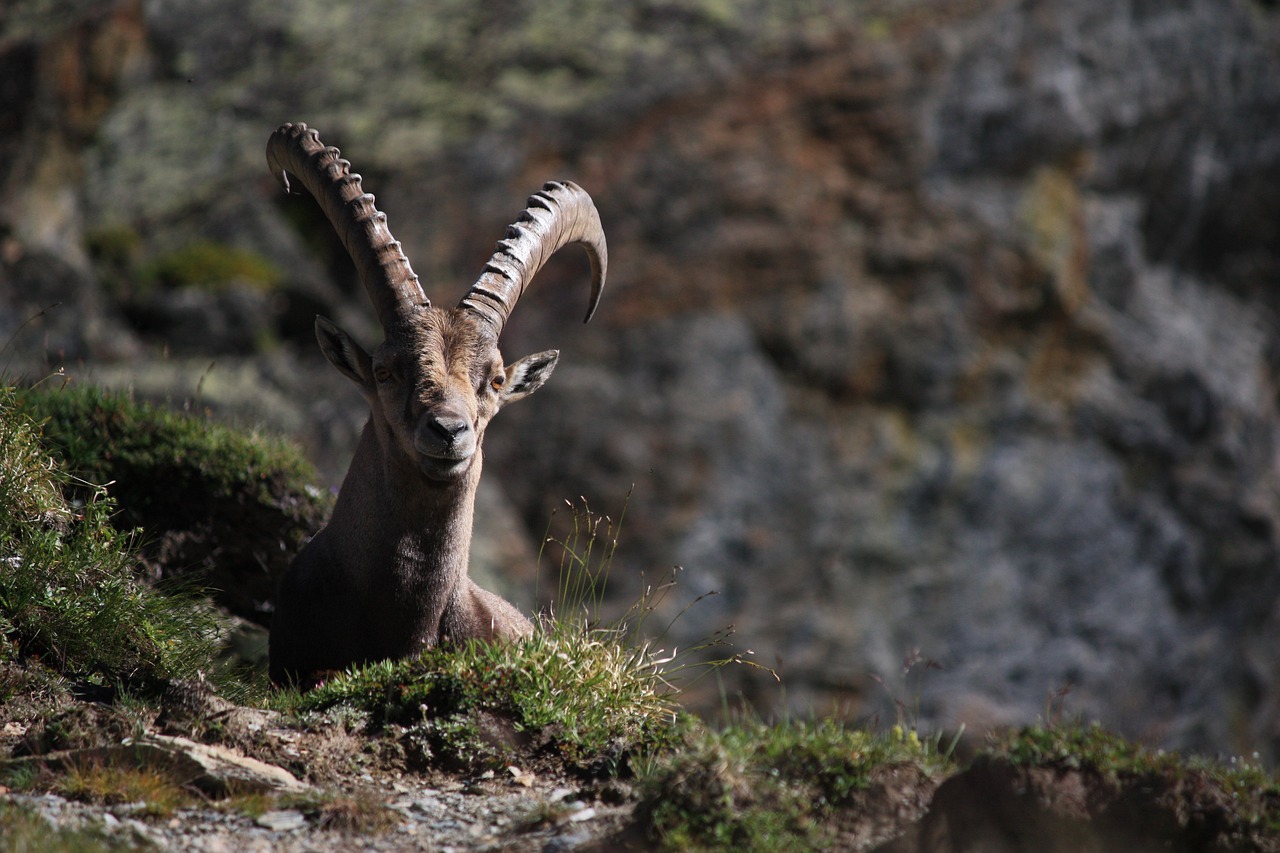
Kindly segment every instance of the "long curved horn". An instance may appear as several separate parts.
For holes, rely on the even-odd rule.
[[[362,191],[360,175],[351,172],[349,162],[341,158],[340,151],[321,142],[317,131],[302,123],[285,123],[268,140],[266,154],[269,167],[288,192],[290,188],[288,174],[296,176],[319,204],[348,251],[384,328],[389,328],[404,311],[428,306],[429,302],[398,242],[394,240],[387,226],[385,214],[376,209],[373,195]]]
[[[590,258],[592,271],[592,291],[584,323],[590,320],[599,301],[607,271],[607,246],[597,210],[587,192],[572,182],[548,182],[540,191],[529,198],[527,208],[509,228],[480,276],[459,304],[490,325],[496,336],[500,334],[513,308],[534,276],[552,254],[569,243],[579,243],[585,248]]]

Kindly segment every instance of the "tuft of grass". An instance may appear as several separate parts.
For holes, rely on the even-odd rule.
[[[220,621],[212,609],[188,595],[159,595],[140,580],[134,570],[135,535],[118,531],[109,523],[115,505],[102,487],[73,479],[51,460],[40,442],[37,425],[16,406],[14,389],[0,389],[0,563],[0,654],[6,660],[35,657],[57,672],[102,684],[147,684],[162,679],[198,675],[214,657]],[[84,496],[71,502],[64,495],[74,491]]]
[[[306,695],[292,698],[295,711],[323,711],[343,704],[368,713],[374,725],[392,724],[414,728],[422,756],[478,769],[511,759],[510,749],[521,743],[535,743],[573,767],[616,771],[624,756],[662,743],[675,715],[673,699],[660,673],[661,662],[645,648],[626,648],[613,633],[578,628],[539,633],[515,644],[471,642],[455,647],[430,649],[408,660],[377,663],[340,674]]]
[[[319,828],[361,836],[379,834],[393,830],[400,820],[399,815],[385,804],[383,796],[374,790],[360,789],[353,792],[333,794],[321,799],[305,811],[309,816],[314,815],[314,821]]]
[[[949,759],[927,742],[897,728],[882,734],[827,719],[811,722],[789,721],[769,726],[757,720],[734,723],[717,731],[695,723],[685,725],[682,746],[654,759],[640,780],[640,812],[654,841],[664,849],[807,850],[828,847],[834,842],[828,831],[834,811],[847,807],[875,784],[876,774],[888,768],[911,768],[921,780],[938,777],[952,768]]]
[[[131,814],[143,817],[168,817],[181,808],[204,802],[204,798],[199,791],[189,786],[170,769],[150,764],[106,759],[85,752],[79,759],[56,763],[56,768],[44,765],[20,764],[6,767],[5,784],[15,789],[30,792],[44,792],[96,806],[128,806]]]
[[[577,502],[564,501],[570,513],[564,534],[557,538],[551,535],[560,508],[552,513],[538,558],[538,577],[543,575],[544,562],[549,563],[548,546],[554,546],[557,596],[542,620],[544,629],[554,633],[593,632],[612,635],[620,646],[641,649],[659,665],[666,692],[674,697],[698,680],[730,664],[763,668],[777,679],[777,674],[750,660],[751,650],[731,651],[732,625],[714,632],[684,649],[660,649],[675,624],[706,598],[717,594],[714,590],[695,597],[655,632],[649,623],[662,608],[667,596],[676,586],[681,567],[675,565],[654,584],[645,584],[638,598],[616,619],[609,621],[602,615],[608,582],[619,541],[621,527],[632,492],[628,491],[617,519],[593,512],[585,496]]]
[[[558,554],[555,569],[557,582],[556,601],[561,610],[561,618],[598,623],[611,566],[618,545],[622,524],[631,495],[630,490],[624,500],[622,510],[616,523],[611,516],[593,513],[586,498],[579,498],[581,508],[572,501],[565,501],[569,516],[566,532],[558,539],[550,534],[559,513],[559,506],[551,514],[539,553],[537,578],[541,578],[548,545],[554,545]]]
[[[1255,755],[1251,758],[1232,757],[1228,763],[1193,758],[1188,760],[1188,768],[1191,772],[1201,774],[1211,786],[1223,792],[1227,801],[1235,805],[1235,814],[1244,834],[1268,838],[1280,849],[1280,776],[1273,770],[1266,770]]]
[[[173,779],[171,775],[158,768],[87,761],[69,765],[56,777],[51,786],[52,791],[64,797],[96,805],[109,805],[138,804],[137,815],[151,817],[168,817],[180,808],[200,801],[199,797]]]

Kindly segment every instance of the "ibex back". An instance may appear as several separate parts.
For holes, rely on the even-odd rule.
[[[467,575],[475,493],[481,472],[483,431],[500,408],[539,389],[555,368],[559,351],[545,351],[505,364],[496,344],[511,310],[544,261],[566,244],[581,243],[591,259],[592,283],[587,319],[595,312],[606,274],[607,250],[597,211],[585,191],[570,183],[547,183],[508,231],[482,273],[455,308],[432,307],[372,197],[337,149],[325,146],[305,124],[285,124],[270,137],[267,163],[288,190],[291,174],[315,197],[351,256],[384,330],[385,341],[370,353],[329,320],[317,316],[316,335],[327,360],[359,387],[371,410],[329,522],[299,553],[280,584],[270,634],[270,676],[275,683],[311,684],[320,673],[376,660],[402,657],[444,641],[515,639],[532,632],[531,622],[507,601],[476,586]]]

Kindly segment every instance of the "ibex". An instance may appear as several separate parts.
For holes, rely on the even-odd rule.
[[[267,148],[268,165],[288,191],[291,174],[314,196],[349,252],[382,326],[386,340],[369,354],[333,322],[317,316],[315,329],[322,352],[341,373],[356,383],[371,409],[329,522],[296,556],[279,587],[270,633],[270,676],[274,682],[308,685],[325,672],[364,662],[403,657],[445,641],[515,639],[531,633],[531,622],[507,601],[476,586],[467,574],[474,504],[482,463],[482,444],[486,426],[501,407],[533,393],[550,377],[560,354],[552,349],[505,364],[497,345],[506,320],[532,278],[551,255],[570,242],[584,245],[591,262],[591,293],[586,317],[589,321],[599,301],[607,270],[607,249],[598,214],[588,194],[573,183],[548,183],[534,196],[457,306],[449,310],[431,305],[381,213],[337,149],[325,146],[306,124],[285,124],[271,135]]]

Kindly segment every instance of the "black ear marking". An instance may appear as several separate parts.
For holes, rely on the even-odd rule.
[[[549,350],[525,357],[513,363],[506,370],[507,381],[502,390],[503,402],[511,402],[529,395],[542,386],[551,375],[558,361],[559,350]]]

